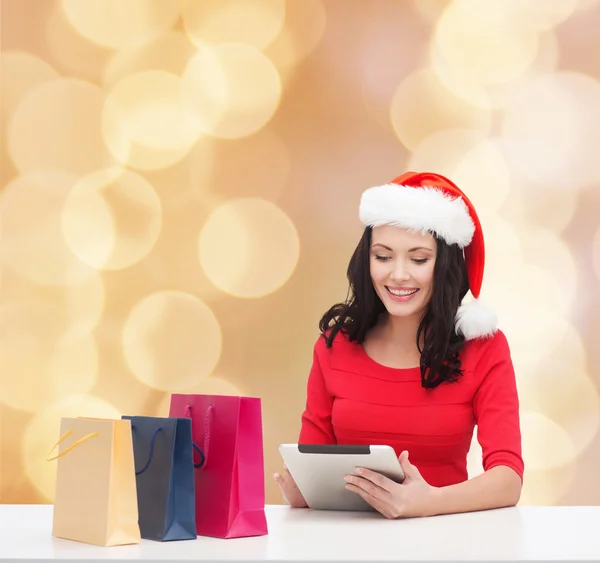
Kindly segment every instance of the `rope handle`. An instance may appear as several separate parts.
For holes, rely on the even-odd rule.
[[[193,444],[194,448],[202,455],[202,462],[198,464],[194,463],[194,467],[198,468],[205,467],[208,461],[208,457],[211,432],[211,424],[214,410],[214,406],[212,403],[207,409],[204,422],[204,444],[203,451],[195,444]],[[192,412],[191,414],[192,406],[187,404],[184,411],[185,418],[192,418]]]
[[[98,432],[91,433],[84,436],[75,442],[65,450],[59,454],[53,457],[49,457],[59,444],[65,440],[73,431],[69,430],[70,431],[65,432],[54,445],[48,454],[46,460],[49,461],[55,460],[65,455],[82,443],[90,438],[98,436]]]
[[[164,429],[161,427],[157,427],[154,431],[151,440],[150,445],[150,449],[148,459],[142,469],[136,472],[136,476],[142,474],[147,471],[151,464],[153,457],[156,439],[158,432]],[[191,445],[197,450],[203,460],[198,464],[194,463],[194,467],[198,468],[202,466],[205,462],[205,456],[201,449],[194,443]],[[132,425],[132,429],[136,429],[135,425]]]
[[[198,468],[202,467],[205,463],[206,461],[206,457],[202,450],[194,443],[192,443],[193,448],[198,452],[201,457],[202,461],[199,463],[194,463],[194,468]]]
[[[156,438],[159,431],[162,431],[162,427],[157,427],[154,431],[151,440],[150,445],[150,449],[148,459],[142,469],[141,469],[134,474],[140,475],[146,471],[150,466],[153,458],[155,443]],[[132,425],[132,429],[136,429],[135,425]]]

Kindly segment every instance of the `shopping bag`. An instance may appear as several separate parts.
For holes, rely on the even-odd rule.
[[[60,437],[49,455],[59,446],[58,455],[46,458],[50,461],[58,459],[52,533],[55,537],[104,546],[140,543],[135,473],[130,421],[86,418],[63,418],[61,422]]]
[[[196,538],[194,480],[191,426],[191,420],[183,418],[160,418],[136,416],[123,416],[122,418],[131,421],[131,428],[136,472],[139,525],[142,538],[157,541],[187,540]]]
[[[264,461],[261,402],[258,398],[210,395],[172,394],[170,406],[170,417],[191,417],[193,440],[204,453],[205,459],[197,462],[202,465],[195,470],[195,490],[196,528],[198,535],[222,538],[233,538],[264,535],[268,533],[265,511]]]

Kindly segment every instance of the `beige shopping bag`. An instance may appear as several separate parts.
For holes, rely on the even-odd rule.
[[[52,450],[59,446],[59,453],[53,457],[48,457],[48,461],[58,460],[52,536],[103,546],[140,543],[135,469],[133,453],[131,426],[130,420],[118,420],[83,418],[62,418],[61,423],[61,437]]]

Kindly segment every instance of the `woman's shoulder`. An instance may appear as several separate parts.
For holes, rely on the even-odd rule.
[[[320,333],[315,344],[314,348],[316,356],[322,359],[326,359],[329,361],[333,358],[342,359],[350,356],[354,356],[359,352],[360,346],[356,341],[351,341],[349,335],[344,331],[340,330],[333,333],[331,329]]]
[[[492,335],[471,340],[465,342],[462,353],[463,363],[467,363],[472,365],[487,361],[493,362],[499,360],[506,359],[510,359],[510,347],[506,336],[502,330],[496,330]]]
[[[330,328],[325,331],[320,333],[315,344],[315,349],[320,352],[335,351],[345,348],[349,345],[353,344],[350,340],[348,334],[342,330],[338,330],[334,333],[333,329]]]

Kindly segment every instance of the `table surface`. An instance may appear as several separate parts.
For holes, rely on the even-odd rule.
[[[227,540],[201,537],[195,540],[162,543],[143,540],[139,545],[100,547],[51,537],[53,505],[0,505],[0,562],[17,560],[58,561],[74,560],[111,561],[152,560],[189,561],[420,561],[494,560],[499,561],[544,560],[549,561],[600,560],[600,507],[520,507],[417,519],[387,520],[375,513],[335,512],[291,509],[286,506],[266,506],[269,529],[268,536]]]

